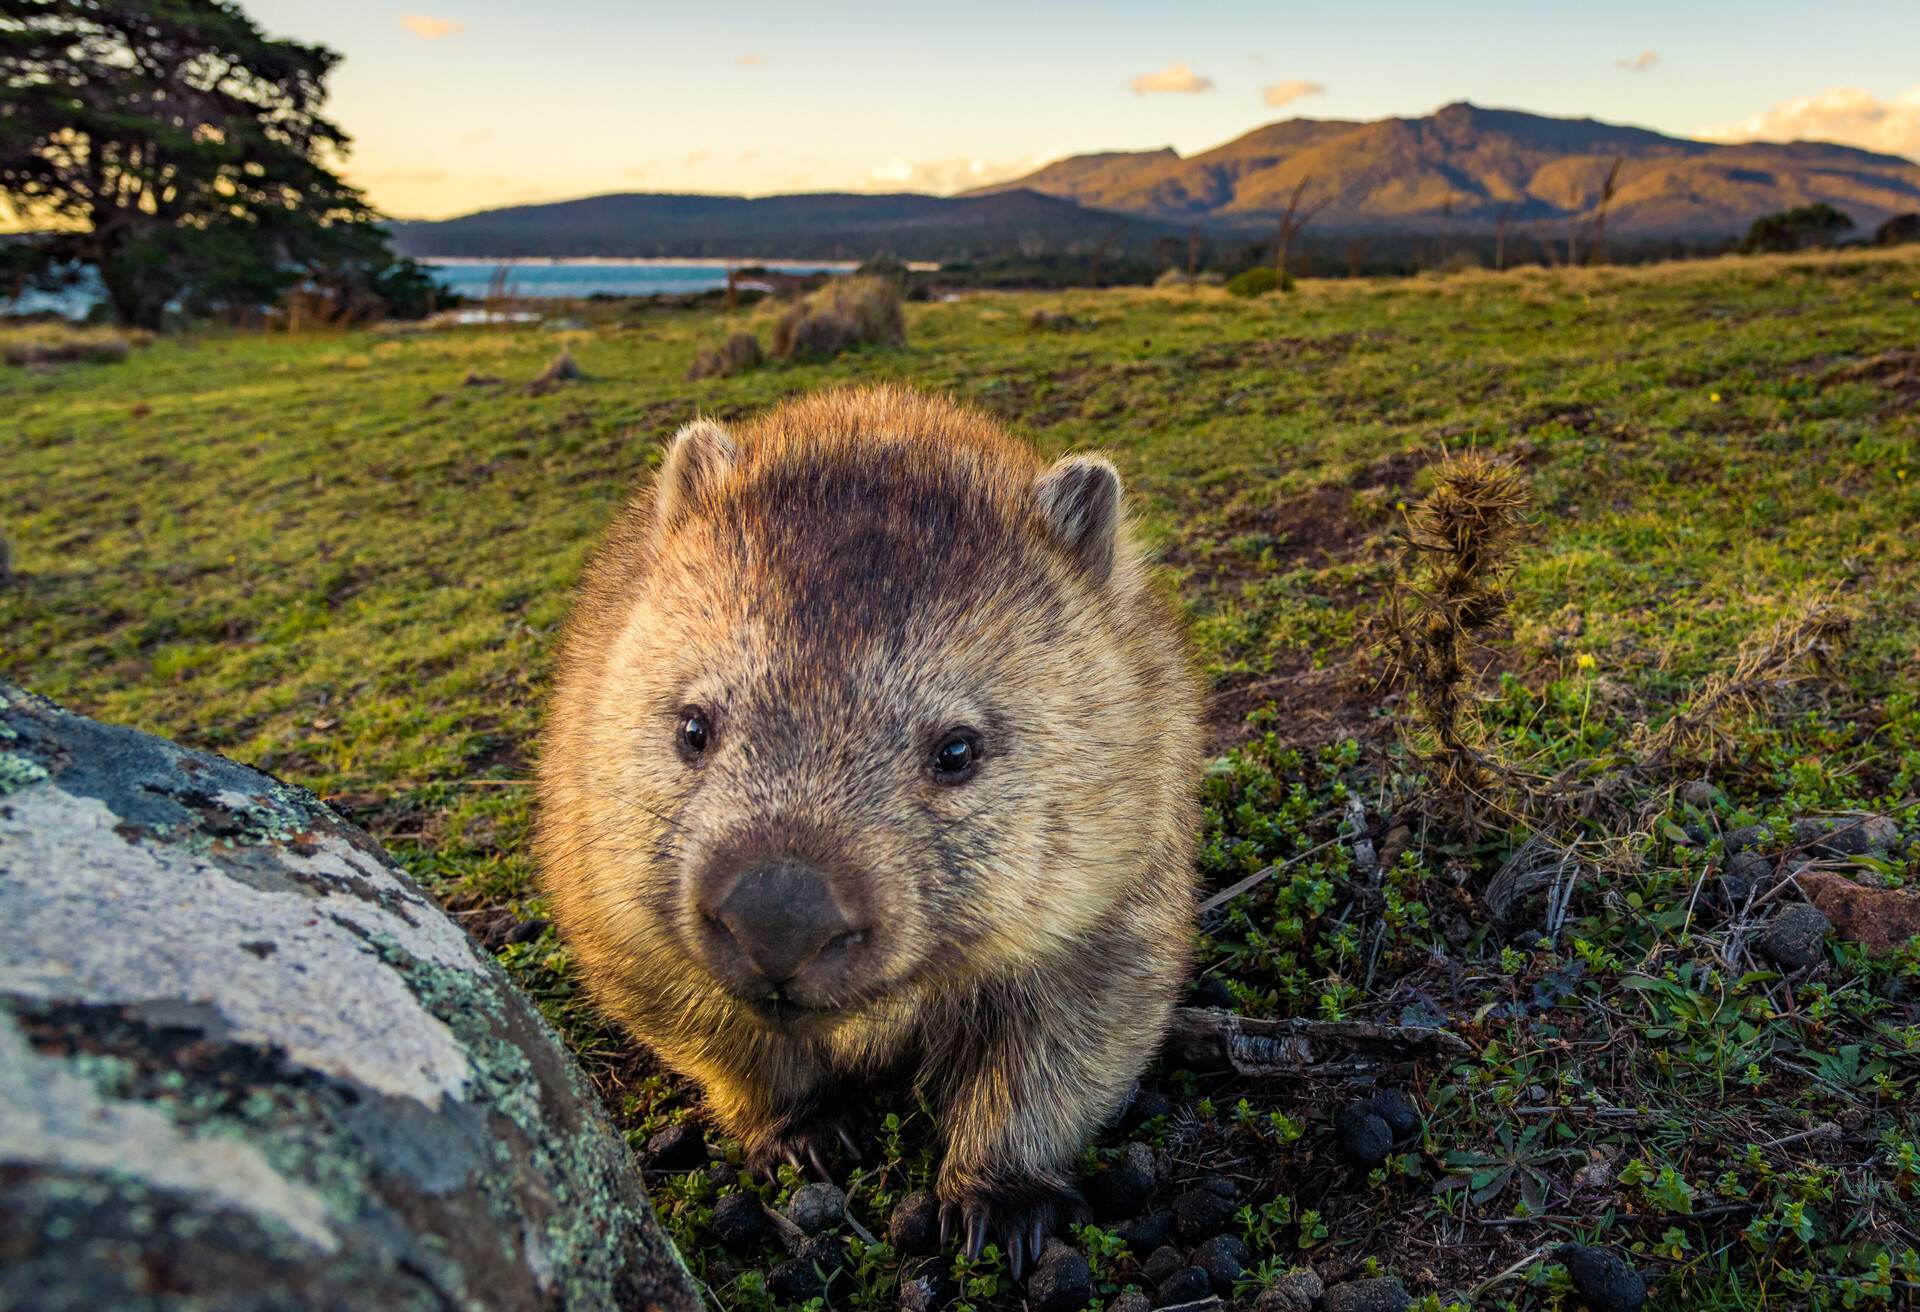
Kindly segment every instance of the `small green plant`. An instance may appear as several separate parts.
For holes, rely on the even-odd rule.
[[[1291,275],[1282,278],[1272,266],[1261,265],[1242,271],[1227,282],[1226,290],[1236,297],[1251,299],[1271,294],[1276,291],[1291,292],[1294,285]]]

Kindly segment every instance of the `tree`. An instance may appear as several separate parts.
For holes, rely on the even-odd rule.
[[[45,283],[80,265],[94,267],[117,315],[126,324],[154,328],[175,301],[195,310],[266,304],[295,282],[378,284],[384,278],[405,292],[418,292],[419,268],[393,258],[365,200],[327,166],[349,141],[320,111],[337,54],[323,47],[268,37],[229,0],[0,0],[0,192],[18,217],[44,229],[11,252],[14,267]]]
[[[1311,180],[1310,176],[1301,178],[1291,193],[1287,206],[1280,217],[1275,248],[1275,270],[1277,281],[1285,283],[1289,276],[1288,268],[1290,253],[1294,240],[1330,202],[1332,197],[1328,196],[1317,203],[1303,208],[1302,199]]]
[[[1836,244],[1840,236],[1854,227],[1852,219],[1832,206],[1823,202],[1764,216],[1754,221],[1739,248],[1748,252],[1789,252]]]
[[[1920,212],[1909,212],[1889,217],[1875,229],[1873,240],[1877,245],[1888,246],[1920,241]]]

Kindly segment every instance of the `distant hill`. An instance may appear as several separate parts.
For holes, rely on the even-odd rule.
[[[1920,210],[1920,165],[1909,159],[1823,143],[1724,145],[1666,136],[1651,130],[1479,107],[1462,101],[1424,117],[1362,122],[1300,118],[1264,126],[1220,147],[1186,158],[1170,149],[1071,156],[1005,185],[968,193],[980,197],[1005,189],[1039,192],[1088,206],[1183,225],[1250,227],[1269,225],[1304,178],[1306,204],[1325,202],[1313,231],[1486,231],[1506,214],[1515,225],[1562,224],[1591,217],[1613,160],[1622,160],[1617,192],[1608,210],[1609,231],[1642,237],[1730,237],[1762,214],[1817,202],[1832,203],[1866,231],[1893,213]]]
[[[1105,243],[1116,252],[1138,250],[1170,230],[1156,221],[1109,213],[1034,191],[1015,188],[975,197],[814,193],[751,198],[712,195],[626,193],[484,211],[446,221],[390,223],[397,250],[412,256],[469,257],[864,258],[881,252],[902,259],[950,260],[1022,250],[1092,250]]]

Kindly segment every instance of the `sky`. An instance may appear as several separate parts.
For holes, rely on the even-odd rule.
[[[1282,117],[1369,118],[1422,115],[1452,101],[1594,118],[1719,139],[1829,139],[1920,158],[1920,3],[1620,0],[1610,4],[1383,2],[1160,4],[982,0],[936,6],[817,3],[622,3],[606,0],[240,0],[266,31],[329,45],[345,57],[331,79],[330,113],[355,140],[344,170],[389,215],[434,218],[489,207],[617,191],[702,191],[758,195],[800,190],[953,191],[1008,178],[1068,153],[1170,146],[1190,155]]]

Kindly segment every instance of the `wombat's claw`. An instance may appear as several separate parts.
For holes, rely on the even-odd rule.
[[[785,1162],[802,1175],[830,1182],[835,1179],[831,1164],[831,1154],[837,1146],[843,1150],[850,1165],[859,1165],[866,1157],[851,1129],[852,1117],[813,1119],[796,1124],[749,1154],[749,1168],[764,1178],[773,1179],[778,1163]]]
[[[973,1195],[958,1202],[944,1202],[940,1209],[940,1241],[943,1247],[958,1230],[964,1257],[970,1262],[979,1258],[990,1238],[999,1244],[1007,1259],[1012,1280],[1020,1281],[1030,1260],[1037,1260],[1050,1234],[1061,1221],[1085,1214],[1085,1202],[1077,1192],[1035,1182],[1020,1187]]]

